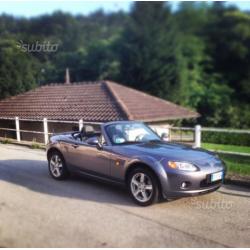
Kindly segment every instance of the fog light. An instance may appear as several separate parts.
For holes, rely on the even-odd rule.
[[[188,188],[189,187],[191,183],[189,182],[182,182],[181,184],[181,188],[184,189]]]
[[[188,183],[184,182],[181,184],[181,188],[186,188],[187,184]]]

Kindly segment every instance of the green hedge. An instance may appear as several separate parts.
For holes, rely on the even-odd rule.
[[[230,145],[249,146],[250,146],[250,134],[229,133],[225,132],[220,132],[206,131],[202,131],[202,142],[207,143],[223,144]]]

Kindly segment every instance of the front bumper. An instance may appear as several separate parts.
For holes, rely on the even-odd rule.
[[[202,171],[191,172],[177,171],[166,171],[166,175],[165,180],[162,186],[162,193],[165,198],[174,198],[181,197],[194,196],[208,193],[217,190],[222,184],[224,179],[225,173],[225,168],[222,166],[218,168]],[[223,170],[223,179],[213,182],[211,182],[211,174],[215,173]],[[187,183],[186,187],[181,186],[183,183]]]
[[[165,193],[163,193],[163,196],[166,198],[176,198],[185,197],[196,196],[205,194],[216,191],[218,189],[219,189],[222,183],[220,183],[208,188],[203,188],[195,190],[186,190],[172,191]]]

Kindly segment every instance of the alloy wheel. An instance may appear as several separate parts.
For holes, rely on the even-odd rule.
[[[153,192],[153,187],[152,182],[149,176],[148,176],[144,173],[137,173],[132,177],[131,181],[130,186],[131,184],[131,191],[135,199],[139,201],[140,202],[146,202],[150,200],[152,196]]]
[[[53,176],[58,178],[59,177],[62,175],[63,169],[63,164],[62,160],[59,155],[55,154],[51,157],[50,162],[50,169]]]

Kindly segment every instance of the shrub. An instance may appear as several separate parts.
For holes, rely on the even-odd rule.
[[[35,138],[33,138],[31,146],[32,149],[42,149],[42,146],[38,143],[37,143]]]
[[[32,143],[31,146],[32,149],[42,149],[42,146],[40,144],[36,143]]]
[[[0,141],[2,144],[10,144],[11,142],[12,141],[7,138],[5,138]]]
[[[246,146],[250,146],[250,134],[244,134],[224,132],[205,131],[202,131],[202,142],[209,143],[221,144],[232,145]]]

